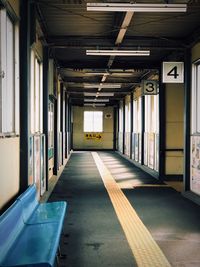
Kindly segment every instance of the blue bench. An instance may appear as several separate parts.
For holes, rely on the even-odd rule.
[[[54,266],[64,219],[67,205],[64,201],[45,203],[39,203],[37,199],[37,191],[35,185],[31,185],[13,204],[4,214],[0,216],[0,266],[5,266],[9,267],[14,266],[42,266],[40,267],[49,266]]]

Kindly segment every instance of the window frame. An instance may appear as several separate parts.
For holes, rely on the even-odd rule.
[[[200,71],[200,59],[199,59],[192,64],[192,97],[191,95],[192,100],[191,119],[191,128],[192,134],[200,134],[200,116],[198,111],[200,111]]]
[[[36,49],[31,49],[31,59],[30,66],[31,64],[30,73],[31,78],[30,81],[30,109],[31,119],[30,126],[31,134],[39,134],[43,133],[43,63],[42,61],[35,50]]]
[[[83,114],[83,131],[84,133],[89,132],[96,132],[100,133],[101,132],[102,134],[103,130],[103,111],[93,111],[85,110]],[[90,113],[92,115],[91,128],[87,128],[85,127],[89,125],[86,125],[85,121],[86,119],[85,117],[87,113]],[[95,123],[96,125],[95,117],[95,113],[97,113],[101,114],[101,128],[99,131],[99,125],[97,129],[95,126],[96,126]]]
[[[1,27],[0,34],[0,63],[1,61],[0,70],[0,136],[15,136],[19,135],[19,26],[18,22],[13,19],[6,8],[2,8],[4,9],[0,9],[0,22]],[[10,57],[7,56],[9,53]]]

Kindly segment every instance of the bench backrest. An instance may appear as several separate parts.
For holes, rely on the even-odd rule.
[[[22,206],[20,202],[19,201],[15,201],[0,217],[0,265],[8,252],[13,242],[20,233],[23,227],[24,227],[24,223],[22,213]]]
[[[31,185],[30,185],[27,190],[20,195],[17,199],[18,200],[21,202],[22,206],[22,210],[24,222],[26,223],[38,205],[37,194],[37,190],[35,184]]]

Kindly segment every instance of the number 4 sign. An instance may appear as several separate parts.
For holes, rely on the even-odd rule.
[[[184,81],[184,63],[182,62],[163,62],[163,72],[162,79],[163,83],[183,83]]]

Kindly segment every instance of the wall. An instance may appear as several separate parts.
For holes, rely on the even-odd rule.
[[[92,108],[80,107],[77,106],[73,107],[73,149],[113,149],[113,108],[111,107]],[[102,140],[87,140],[84,135],[83,128],[83,117],[84,111],[103,111],[103,127]],[[109,113],[110,115],[111,113],[111,118],[105,118],[105,115]]]
[[[4,137],[6,138],[0,138],[0,209],[5,205],[18,193],[19,189],[19,151],[20,153],[19,146],[19,137],[8,137],[10,138]],[[8,1],[12,7],[12,8],[16,13],[17,16],[19,16],[19,1],[17,0],[11,0],[13,1]]]
[[[166,149],[183,149],[184,126],[183,122],[184,116],[184,88],[183,84],[166,84]],[[183,174],[183,152],[179,151],[166,151],[166,175]]]
[[[0,139],[0,152],[1,150],[0,157],[0,189],[0,209],[14,196],[18,193],[19,187],[19,137],[15,137],[17,138],[4,138]]]

